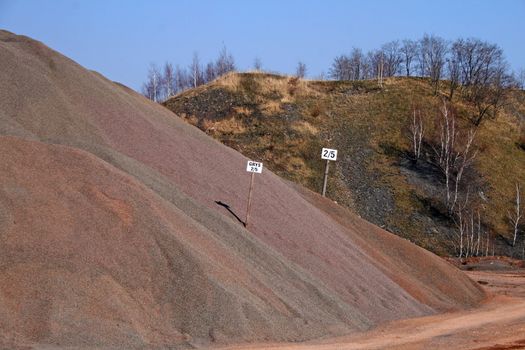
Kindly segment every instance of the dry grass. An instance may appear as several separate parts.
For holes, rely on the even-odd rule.
[[[213,85],[232,89],[236,90],[239,86],[240,79],[241,79],[239,74],[232,72],[230,72],[217,79],[213,82],[212,83]]]
[[[248,107],[241,106],[237,106],[233,108],[234,113],[238,115],[249,117],[253,114],[253,110]]]
[[[187,122],[188,123],[192,125],[197,125],[199,121],[199,119],[194,115],[189,115],[185,113],[180,113],[179,116],[181,118]]]
[[[213,82],[212,85],[219,87],[223,87],[237,93],[245,93],[248,91],[259,96],[269,96],[278,97],[281,103],[293,103],[295,99],[309,95],[316,94],[315,90],[311,89],[307,80],[301,79],[291,76],[281,76],[260,72],[255,72],[251,73],[229,73]],[[263,103],[263,100],[257,102]]]
[[[215,121],[207,119],[202,120],[200,126],[202,130],[209,134],[230,135],[242,134],[246,132],[246,129],[241,120],[233,116],[229,118],[218,121]]]
[[[292,123],[291,128],[301,135],[318,135],[319,133],[319,129],[310,123],[306,121],[296,121]]]
[[[261,106],[260,107],[261,111],[267,115],[273,115],[282,112],[281,105],[282,101],[270,100],[269,100],[259,105]]]

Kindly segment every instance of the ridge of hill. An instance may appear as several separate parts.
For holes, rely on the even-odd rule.
[[[423,117],[426,136],[437,132],[443,100],[447,92],[446,82],[442,82],[441,91],[437,97],[426,78],[387,78],[382,89],[375,81],[310,81],[278,75],[254,72],[229,74],[203,86],[179,94],[164,102],[165,106],[184,120],[252,159],[263,161],[273,171],[285,178],[320,193],[325,162],[319,158],[322,146],[339,149],[338,161],[331,167],[327,195],[338,203],[349,208],[367,220],[440,255],[457,255],[459,240],[457,225],[443,207],[444,185],[443,173],[427,158],[435,151],[424,141],[422,158],[416,164],[410,154],[412,146],[409,131],[415,107]],[[477,152],[474,165],[464,180],[463,193],[468,192],[469,182],[476,182],[477,187],[471,195],[479,203],[480,223],[483,240],[488,235],[490,252],[521,257],[525,235],[519,234],[516,247],[512,247],[512,229],[507,214],[514,209],[515,183],[525,183],[525,156],[521,124],[525,117],[525,91],[510,91],[507,103],[499,109],[496,117],[490,116],[477,128],[474,144]],[[460,138],[464,139],[473,125],[469,120],[476,112],[474,106],[457,93],[450,109],[456,116]],[[482,241],[482,252],[486,252],[486,243]]]
[[[267,170],[257,176],[249,231],[217,201],[228,204],[231,211],[241,217],[246,204],[249,177],[244,170],[247,158],[180,120],[163,107],[122,86],[89,71],[37,41],[0,30],[0,288],[0,348],[33,347],[192,348],[226,343],[258,341],[295,341],[359,331],[390,320],[470,307],[485,297],[481,289],[458,269],[436,256],[365,221],[309,191],[289,183]]]

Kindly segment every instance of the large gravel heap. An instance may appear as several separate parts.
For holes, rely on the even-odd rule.
[[[0,348],[30,345],[50,346],[185,347],[252,341],[296,341],[363,330],[385,321],[472,306],[484,296],[478,287],[460,272],[437,257],[358,218],[325,199],[287,183],[267,170],[256,176],[251,224],[248,231],[219,201],[228,205],[234,214],[244,218],[250,175],[245,172],[246,158],[185,123],[168,110],[78,64],[32,39],[0,30]]]

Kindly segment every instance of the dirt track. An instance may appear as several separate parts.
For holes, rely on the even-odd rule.
[[[241,346],[224,348],[230,350],[246,349],[255,350],[271,349],[276,350],[322,350],[385,349],[486,349],[525,349],[525,269],[518,272],[468,272],[469,276],[484,286],[489,293],[489,297],[481,307],[465,312],[456,312],[392,322],[367,332],[345,337],[334,338],[305,344],[281,344]]]

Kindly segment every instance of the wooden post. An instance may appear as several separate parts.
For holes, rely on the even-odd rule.
[[[248,226],[250,214],[251,202],[253,187],[255,174],[253,171],[251,174],[250,186],[249,188],[248,201],[247,206],[246,217],[244,225],[247,229]]]
[[[324,197],[326,193],[327,181],[329,169],[329,164],[330,162],[327,158],[326,163],[324,175],[323,187],[322,192],[322,196]]]

